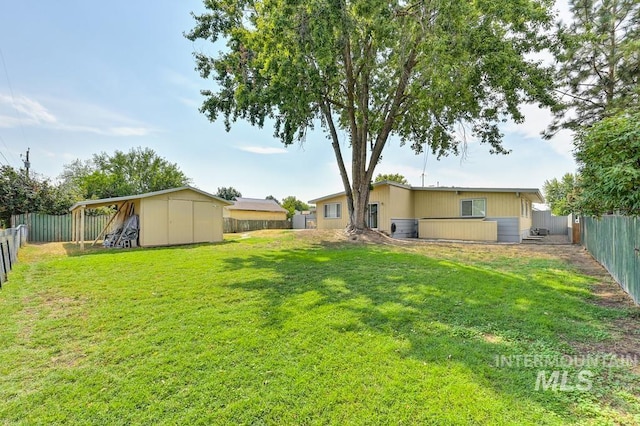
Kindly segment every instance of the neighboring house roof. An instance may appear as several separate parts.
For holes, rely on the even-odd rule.
[[[544,198],[538,188],[483,188],[461,187],[414,187],[390,181],[381,181],[373,184],[374,187],[385,185],[389,185],[417,191],[431,191],[454,192],[482,192],[505,193],[518,193],[529,194],[533,198],[537,198],[539,201],[532,200],[533,202],[544,203]],[[312,204],[339,196],[345,195],[345,191],[325,196],[308,201]]]
[[[263,211],[278,212],[287,213],[288,211],[279,205],[275,200],[269,199],[239,198],[234,201],[232,205],[225,207],[229,210],[259,211]]]
[[[184,186],[182,187],[174,188],[158,191],[141,194],[126,196],[101,199],[80,201],[74,204],[69,210],[72,211],[81,206],[97,208],[107,206],[118,203],[122,201],[127,201],[145,198],[186,190],[191,190],[198,193],[221,202],[228,205],[232,204],[231,202],[196,188],[189,186]]]

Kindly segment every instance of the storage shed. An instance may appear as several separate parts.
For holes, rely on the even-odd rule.
[[[231,204],[230,202],[193,187],[183,187],[129,196],[95,200],[87,200],[76,203],[70,208],[72,215],[73,241],[79,244],[84,250],[84,226],[86,210],[102,207],[115,206],[117,210],[101,237],[120,225],[132,223],[138,230],[128,235],[135,235],[135,244],[146,247],[223,241],[223,208]]]

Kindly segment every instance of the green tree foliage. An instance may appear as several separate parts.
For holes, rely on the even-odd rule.
[[[27,176],[25,172],[9,166],[1,166],[0,171],[0,221],[3,227],[9,227],[11,215],[32,212],[36,212],[52,214],[66,214],[73,201],[63,188],[53,185],[49,180],[34,173]]]
[[[567,173],[559,180],[556,178],[544,181],[543,190],[546,201],[549,205],[553,214],[559,216],[564,216],[576,212],[576,205],[578,193],[578,176],[571,173]]]
[[[387,181],[396,182],[405,185],[409,185],[409,183],[405,177],[403,175],[399,174],[378,174],[375,179],[375,182]]]
[[[217,191],[215,195],[226,200],[233,201],[237,199],[242,197],[242,195],[239,191],[232,187],[218,187]]]
[[[194,16],[196,25],[186,36],[189,40],[225,41],[228,49],[213,57],[201,52],[195,53],[197,68],[204,79],[212,78],[214,89],[201,91],[206,98],[200,110],[213,122],[222,116],[228,131],[233,121],[241,118],[261,128],[268,119],[273,122],[276,136],[286,145],[303,141],[307,132],[319,124],[327,134],[334,152],[346,194],[350,228],[358,231],[366,227],[365,214],[374,171],[389,137],[395,136],[418,152],[428,149],[440,156],[458,152],[467,141],[455,130],[462,125],[483,143],[488,144],[492,153],[505,153],[498,124],[507,118],[522,122],[520,104],[531,101],[550,106],[554,101],[548,91],[552,84],[551,73],[530,55],[550,45],[545,34],[552,24],[550,9],[553,2],[547,0],[491,1],[465,2],[350,0],[296,2],[284,0],[205,1],[206,12]],[[344,145],[351,150],[350,175],[343,158]],[[347,134],[347,141],[340,141],[340,134]]]
[[[595,124],[590,128],[579,133],[576,146],[576,159],[579,165],[580,181],[580,197],[578,207],[583,214],[598,215],[613,212],[618,212],[622,214],[636,216],[640,215],[640,113],[620,114],[605,119]]]
[[[132,195],[156,191],[188,185],[191,181],[179,168],[176,164],[172,163],[161,157],[153,149],[137,147],[127,152],[116,150],[112,155],[102,152],[93,156],[92,160],[84,162],[77,160],[65,166],[64,171],[60,177],[64,185],[69,191],[80,199],[105,198]]]
[[[272,200],[274,201],[280,205],[280,201],[275,197],[272,195],[268,195],[268,196],[264,198],[268,200]]]
[[[636,0],[575,0],[570,2],[573,19],[569,25],[562,26],[559,32],[562,47],[557,57],[559,67],[556,77],[563,100],[554,110],[555,118],[545,135],[549,138],[560,129],[566,128],[578,131],[582,125],[587,127],[600,120],[618,112],[638,107],[640,92],[638,84],[640,64],[640,3]]]
[[[288,211],[287,216],[288,219],[292,218],[296,211],[304,211],[309,210],[309,206],[305,203],[294,196],[288,196],[282,200],[281,206]]]

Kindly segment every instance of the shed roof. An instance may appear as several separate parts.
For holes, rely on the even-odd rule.
[[[69,210],[72,211],[80,207],[85,207],[96,208],[108,206],[121,202],[145,198],[186,190],[191,190],[198,193],[228,205],[232,204],[231,202],[196,188],[189,186],[184,186],[182,187],[174,188],[158,191],[141,194],[126,196],[92,200],[86,200],[75,203]]]
[[[282,212],[286,213],[288,211],[281,206],[274,200],[268,199],[242,198],[238,197],[232,205],[225,207],[229,210],[263,211],[278,212]]]
[[[373,184],[374,187],[384,185],[394,186],[415,191],[433,191],[456,192],[478,192],[501,193],[518,193],[530,195],[529,196],[532,202],[539,203],[544,203],[544,198],[539,189],[535,188],[485,188],[463,187],[417,187],[409,186],[390,181],[381,181]],[[312,204],[343,195],[345,195],[345,192],[339,192],[308,201]]]

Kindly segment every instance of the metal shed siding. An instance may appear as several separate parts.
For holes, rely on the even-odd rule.
[[[168,244],[168,200],[151,198],[141,200],[140,223],[140,246],[156,246]]]
[[[489,221],[493,221],[497,222],[498,232],[498,242],[511,242],[520,243],[521,241],[520,222],[518,217],[487,217],[486,220]]]
[[[222,214],[223,204],[195,191],[186,190],[140,199],[140,246],[155,246],[185,244],[222,241],[223,237],[222,232],[223,223]]]

